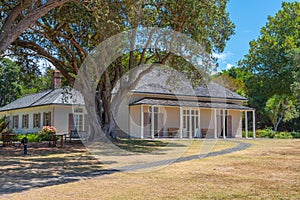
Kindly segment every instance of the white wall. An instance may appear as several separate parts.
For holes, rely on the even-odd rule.
[[[130,126],[130,135],[131,137],[135,137],[139,138],[140,136],[140,132],[141,128],[140,123],[141,125],[140,118],[140,105],[136,105],[138,106],[131,106],[130,109],[130,114],[129,118]],[[145,107],[144,109],[146,109]]]
[[[243,113],[242,111],[230,110],[227,112],[229,113],[227,114],[232,116],[232,129],[233,137],[240,138],[242,137],[242,113]]]
[[[48,106],[41,106],[28,108],[9,111],[2,112],[1,111],[0,116],[10,116],[11,123],[10,127],[12,127],[12,120],[14,115],[19,115],[18,128],[19,129],[14,129],[12,130],[16,133],[37,133],[42,129],[43,125],[43,113],[46,112],[51,112],[51,125],[56,127],[57,131],[61,133],[61,132],[66,133],[68,132],[69,124],[69,113],[72,113],[72,106],[56,105],[50,105]],[[33,128],[33,114],[38,114],[36,113],[41,113],[40,124],[40,128]],[[26,114],[30,115],[29,116],[29,121],[28,128],[26,128],[22,129],[22,115]]]
[[[51,106],[43,106],[39,107],[36,107],[21,109],[9,111],[1,112],[2,117],[3,115],[10,116],[10,128],[12,128],[13,116],[17,115],[19,116],[18,123],[18,129],[11,129],[16,133],[38,133],[42,128],[43,124],[43,113],[46,112],[51,112],[53,115],[53,107]],[[36,113],[41,113],[41,117],[40,122],[41,123],[40,128],[33,128],[33,114],[38,114]],[[28,128],[26,128],[22,129],[22,115],[26,115],[27,114],[29,115],[28,124]]]

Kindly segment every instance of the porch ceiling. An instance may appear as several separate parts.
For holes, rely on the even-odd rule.
[[[161,99],[145,98],[130,104],[130,106],[139,105],[152,105],[171,106],[175,106],[190,107],[209,108],[227,109],[242,110],[255,110],[252,108],[248,107],[232,103],[224,102],[207,102],[199,101],[201,102],[182,100],[177,100]]]

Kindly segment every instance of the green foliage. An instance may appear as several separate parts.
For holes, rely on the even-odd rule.
[[[295,100],[291,99],[292,98],[286,95],[275,95],[269,99],[266,104],[265,110],[268,115],[274,126],[274,130],[276,133],[279,123],[282,121],[286,122],[298,117],[299,113],[295,104]]]
[[[275,138],[285,139],[289,139],[293,138],[292,134],[289,132],[279,132],[275,134]]]
[[[291,132],[291,134],[293,137],[294,138],[300,138],[300,132]]]
[[[20,141],[25,137],[28,139],[28,142],[37,142],[41,141],[41,136],[39,134],[35,133],[29,133],[25,134],[17,134],[17,140]]]
[[[272,138],[285,139],[300,138],[300,132],[276,132],[270,128],[264,128],[266,129],[262,129],[256,130],[256,137],[259,138]],[[248,135],[250,136],[248,137],[252,137],[253,133],[252,131],[249,131]],[[245,137],[245,133],[243,130],[243,137]]]
[[[9,59],[5,58],[4,58],[0,60],[0,107],[1,107],[17,99],[21,93],[21,87],[20,83],[18,79],[20,71],[19,70],[19,66],[14,62]]]
[[[282,9],[277,12],[275,16],[269,16],[267,24],[261,28],[260,36],[257,39],[250,42],[250,48],[248,53],[243,60],[238,63],[245,69],[250,71],[252,75],[246,80],[247,95],[249,98],[249,106],[256,108],[257,120],[264,126],[271,124],[265,109],[264,110],[266,103],[274,94],[291,96],[295,94],[295,90],[299,87],[299,82],[300,78],[299,71],[299,59],[300,33],[299,29],[300,25],[300,2],[282,2]]]
[[[212,77],[212,80],[217,83],[224,86],[226,88],[243,96],[246,96],[246,87],[245,83],[249,75],[247,74],[250,74],[241,68],[237,67],[232,67],[232,68],[228,70],[224,70],[221,72],[217,74]]]
[[[291,51],[289,55],[293,66],[293,68],[298,69],[294,71],[293,72],[294,83],[291,85],[291,89],[292,91],[294,96],[298,99],[300,99],[300,47],[299,47],[292,50]]]
[[[259,137],[264,138],[274,138],[275,136],[275,132],[276,131],[272,130],[272,128],[265,128],[265,129],[258,132]]]
[[[8,122],[6,120],[6,115],[1,118],[0,119],[0,133],[1,133],[5,130],[8,125]]]
[[[253,137],[253,131],[248,131],[248,137]],[[246,135],[246,134],[244,130],[242,132],[242,137],[244,137],[245,139]],[[260,137],[257,135],[257,131],[256,133],[256,137]]]

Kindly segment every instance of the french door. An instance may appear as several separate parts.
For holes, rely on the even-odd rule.
[[[199,117],[199,110],[189,109],[184,109],[183,112],[183,132],[183,137],[197,137],[200,132],[199,127],[200,129],[199,122],[200,124]]]

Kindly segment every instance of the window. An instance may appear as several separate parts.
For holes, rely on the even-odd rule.
[[[46,112],[48,113],[44,112],[43,115],[43,126],[51,126],[51,112]]]
[[[18,123],[19,119],[18,121],[19,117],[18,115],[14,115],[13,117],[13,121],[12,128],[14,129],[18,129]]]
[[[184,109],[183,112],[183,119],[182,117],[183,123],[183,129],[187,130],[185,131],[187,132],[183,133],[183,137],[186,137],[195,135],[199,128],[199,110],[191,109]]]
[[[152,111],[152,107],[153,107],[154,114],[155,113],[159,113],[159,107],[156,106],[149,106],[149,110],[150,114]]]
[[[35,113],[37,114],[33,114],[33,127],[36,128],[40,128],[40,113]]]
[[[29,116],[27,113],[26,115],[22,115],[22,128],[28,128],[28,122]]]
[[[84,130],[84,119],[83,114],[74,114],[74,126],[75,130],[82,131]]]

